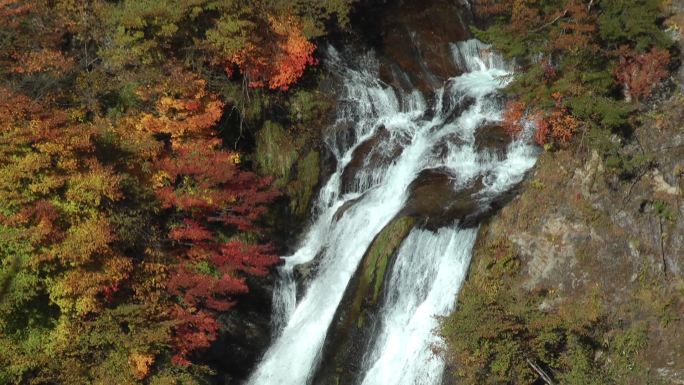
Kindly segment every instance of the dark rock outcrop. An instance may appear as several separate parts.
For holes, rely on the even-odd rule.
[[[466,14],[465,7],[456,5],[453,1],[440,0],[402,2],[401,6],[395,5],[390,7],[381,20],[382,36],[383,45],[381,51],[386,57],[392,58],[393,63],[387,63],[391,68],[394,63],[407,75],[413,86],[425,93],[429,93],[437,88],[441,87],[445,80],[462,72],[456,65],[452,59],[450,43],[467,39],[469,33],[464,23],[460,19]],[[401,85],[402,80],[395,68],[394,75],[385,80],[392,84]]]
[[[416,88],[428,96],[443,84],[446,79],[458,75],[462,72],[453,61],[450,43],[467,39],[470,35],[467,24],[472,18],[468,7],[460,1],[446,0],[403,0],[401,1],[365,1],[353,19],[355,27],[366,37],[371,37],[368,43],[379,52],[380,60],[380,72],[382,80],[399,89],[410,90]]]
[[[271,342],[271,327],[270,323],[272,304],[273,281],[275,277],[271,275],[263,278],[251,277],[247,279],[250,290],[249,297],[239,301],[235,307],[220,316],[218,321],[222,326],[221,333],[210,349],[204,356],[205,360],[213,367],[222,369],[218,374],[223,380],[223,384],[239,384],[246,380],[263,353]]]
[[[474,195],[484,187],[481,178],[474,181],[470,185],[459,188],[455,186],[453,177],[447,169],[428,169],[421,172],[409,187],[409,198],[403,211],[404,215],[411,215],[421,218],[421,224],[428,228],[438,228],[449,224],[455,220],[464,218],[476,212],[479,206]]]
[[[352,154],[352,159],[346,166],[341,176],[342,194],[357,191],[359,182],[357,175],[362,168],[367,167],[374,169],[379,169],[391,162],[400,155],[403,148],[399,142],[390,140],[390,133],[384,126],[378,127],[374,135],[356,147]]]
[[[512,138],[499,123],[488,123],[478,129],[475,135],[475,148],[478,153],[485,151],[489,151],[499,157],[500,159],[504,157],[506,147],[512,142]]]

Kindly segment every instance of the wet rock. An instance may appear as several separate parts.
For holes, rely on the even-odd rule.
[[[296,284],[296,298],[298,302],[304,295],[309,284],[317,275],[323,255],[323,253],[319,253],[314,259],[306,263],[298,265],[293,268],[293,273]]]
[[[432,153],[437,157],[441,159],[446,158],[451,151],[451,147],[465,144],[459,133],[454,132],[446,135],[439,139],[432,149]]]
[[[428,0],[426,1],[411,1],[392,6],[385,14],[381,21],[382,35],[382,52],[388,57],[392,57],[404,74],[408,75],[412,84],[425,93],[430,93],[441,86],[446,79],[458,75],[461,71],[453,61],[450,43],[467,39],[469,34],[465,24],[459,19],[468,18],[465,7],[460,7],[451,1],[443,0]],[[401,81],[400,77],[394,76],[389,82]]]
[[[333,221],[338,221],[343,217],[345,213],[359,201],[365,196],[363,195],[360,196],[346,202],[337,210],[333,217]]]
[[[239,299],[236,306],[219,317],[219,322],[222,326],[220,336],[212,345],[209,351],[203,356],[212,367],[219,368],[219,375],[224,378],[224,384],[240,384],[244,382],[252,371],[256,364],[271,342],[270,324],[272,301],[273,281],[275,274],[262,278],[249,277],[247,282],[250,288],[249,298]]]
[[[341,176],[342,194],[357,191],[359,186],[358,175],[359,171],[367,166],[373,169],[378,169],[390,163],[400,155],[402,148],[398,142],[390,140],[390,133],[385,127],[381,126],[376,131],[375,135],[365,141],[356,147],[352,155],[352,159],[345,168]]]
[[[396,89],[407,91],[412,90],[416,88],[410,76],[402,69],[398,63],[386,57],[381,57],[379,60],[379,78]]]
[[[367,351],[377,333],[379,325],[376,318],[380,305],[381,294],[385,285],[385,279],[392,266],[397,249],[416,223],[416,219],[408,216],[399,216],[390,222],[376,237],[362,259],[360,267],[350,282],[337,311],[325,341],[322,362],[313,382],[318,385],[336,385],[357,383],[360,375],[363,353]]]
[[[327,181],[332,174],[336,171],[337,165],[337,159],[333,153],[328,146],[322,144],[319,149],[320,155],[320,170],[319,181]]]
[[[511,137],[500,124],[494,123],[489,123],[480,128],[479,128],[475,134],[475,147],[477,152],[480,153],[484,151],[488,151],[496,155],[500,159],[504,159],[506,148],[512,141]]]
[[[480,205],[475,196],[484,186],[480,177],[470,185],[457,189],[453,182],[453,177],[447,169],[424,169],[409,187],[409,198],[402,212],[403,214],[416,216],[422,219],[422,225],[428,228],[438,228],[449,224],[458,219],[463,219],[475,214],[479,211]]]
[[[445,111],[449,111],[448,116],[443,116],[446,122],[454,121],[460,117],[464,111],[471,107],[477,100],[471,96],[466,95],[466,96],[457,95],[455,98],[453,94],[446,92],[445,93],[442,98],[442,104]]]
[[[328,138],[329,144],[338,154],[342,154],[356,142],[356,132],[354,128],[355,122],[346,121],[334,124],[328,127],[324,136]]]
[[[365,40],[379,53],[381,80],[406,91],[417,89],[425,95],[429,95],[443,84],[446,79],[458,75],[462,72],[454,62],[450,43],[467,39],[470,35],[466,26],[468,21],[472,19],[469,8],[460,2],[451,0],[405,0],[401,1],[377,2],[369,1],[361,5],[353,21],[355,29],[361,32]]]

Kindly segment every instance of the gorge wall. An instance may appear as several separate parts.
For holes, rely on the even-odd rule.
[[[588,384],[684,384],[684,300],[684,200],[684,127],[684,78],[680,69],[665,89],[644,108],[631,138],[625,141],[621,151],[633,159],[647,159],[631,178],[622,178],[616,166],[585,144],[575,148],[544,153],[514,199],[481,227],[470,270],[456,311],[443,322],[443,331],[452,349],[450,373],[467,377],[469,383],[487,381],[512,383],[541,378],[528,357],[540,357],[534,364],[557,383]],[[572,346],[584,346],[585,353],[568,356],[561,352]],[[681,18],[684,2],[672,3],[675,18]],[[479,374],[473,373],[484,360],[491,358],[489,369]],[[479,359],[472,355],[485,340],[493,347],[481,350]],[[496,366],[506,368],[507,378],[497,377]],[[454,364],[473,358],[472,367]],[[562,374],[553,370],[560,366],[571,372]],[[681,56],[682,34],[677,37]],[[573,343],[572,338],[585,339],[585,342]]]

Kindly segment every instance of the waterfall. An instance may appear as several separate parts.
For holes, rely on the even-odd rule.
[[[504,158],[475,148],[475,134],[484,122],[500,121],[502,105],[496,91],[505,85],[509,71],[504,62],[485,45],[474,39],[453,45],[454,60],[467,72],[448,81],[434,96],[429,104],[418,91],[407,92],[393,89],[379,79],[378,61],[369,53],[353,60],[344,60],[340,53],[330,48],[326,65],[343,80],[343,88],[338,102],[337,117],[325,140],[337,160],[337,169],[322,188],[314,208],[314,220],[296,252],[285,259],[274,295],[274,341],[248,382],[254,385],[304,385],[310,383],[317,367],[327,332],[346,288],[364,254],[377,234],[402,210],[408,198],[408,188],[422,170],[442,167],[452,172],[454,189],[482,178],[483,189],[476,196],[483,206],[521,181],[526,171],[534,164],[537,154],[525,135],[509,145]],[[364,356],[362,384],[439,384],[444,364],[433,353],[431,347],[438,342],[433,335],[437,316],[447,314],[452,308],[467,269],[477,229],[461,229],[455,224],[434,232],[417,228],[412,230],[399,248],[387,282],[380,310],[380,332]],[[313,261],[317,263],[315,275],[298,302],[293,272],[295,266]],[[369,140],[374,140],[371,150],[387,161],[356,163],[358,170],[351,178],[344,172],[354,161],[354,152]],[[448,151],[438,151],[438,144],[450,138],[459,138],[446,141]],[[345,215],[336,215],[343,207]]]
[[[366,385],[385,384],[403,385],[426,384],[438,384],[441,379],[443,368],[443,362],[434,356],[432,346],[439,344],[433,332],[437,325],[436,315],[445,315],[452,307],[454,300],[466,273],[470,259],[470,253],[476,237],[476,229],[459,230],[454,228],[443,228],[435,233],[423,230],[415,230],[406,238],[398,252],[381,313],[381,320],[384,326],[372,352],[371,359],[366,366],[367,371],[362,383]]]

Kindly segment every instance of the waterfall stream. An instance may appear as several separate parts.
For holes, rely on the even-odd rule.
[[[408,188],[422,170],[441,168],[449,171],[454,189],[462,188],[481,178],[482,187],[475,195],[482,208],[521,181],[525,173],[535,162],[538,150],[529,143],[529,133],[509,144],[503,157],[475,146],[477,128],[501,119],[502,102],[496,91],[504,86],[509,71],[505,63],[486,46],[474,39],[452,45],[453,59],[465,73],[448,81],[428,102],[418,91],[408,92],[392,88],[379,79],[378,61],[370,53],[349,61],[333,49],[329,49],[327,66],[344,82],[337,109],[337,119],[326,138],[326,143],[337,160],[337,169],[322,188],[315,205],[313,222],[296,252],[285,259],[274,295],[274,341],[248,382],[254,385],[305,385],[313,381],[328,331],[344,293],[360,262],[375,237],[402,209],[409,198]],[[434,334],[438,316],[450,312],[467,270],[477,228],[460,229],[456,223],[435,231],[414,227],[399,247],[385,285],[378,315],[380,326],[363,357],[361,383],[365,385],[440,384],[444,364],[431,348],[439,342]],[[353,161],[355,150],[365,142],[374,139],[372,151],[391,161],[362,162],[350,182],[342,176]],[[313,262],[317,264],[314,276],[298,300],[293,270],[298,265]]]

